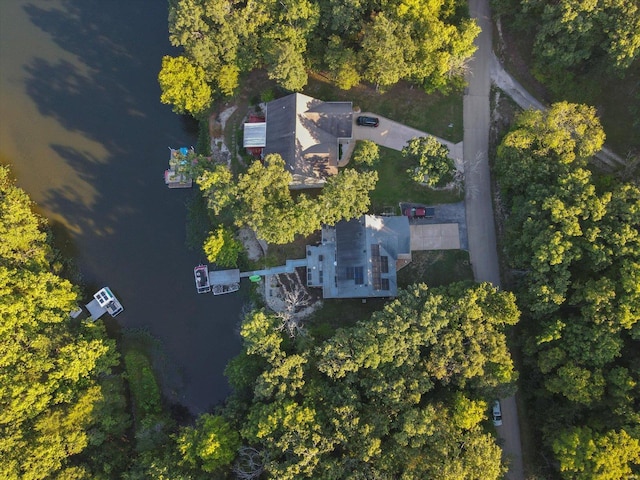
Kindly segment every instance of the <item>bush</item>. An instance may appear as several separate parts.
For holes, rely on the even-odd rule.
[[[137,414],[137,421],[140,422],[147,416],[160,414],[162,411],[160,390],[148,358],[143,353],[133,350],[126,353],[124,358],[125,364],[126,374],[135,410]]]

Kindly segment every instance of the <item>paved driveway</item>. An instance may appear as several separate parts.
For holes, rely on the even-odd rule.
[[[449,148],[450,156],[456,162],[456,166],[461,166],[463,155],[463,146],[462,142],[455,144],[435,136],[429,133],[421,131],[391,120],[372,112],[363,112],[358,114],[354,113],[354,122],[352,135],[354,140],[371,140],[379,145],[399,151],[406,145],[408,141],[415,137],[434,136],[440,142]],[[361,115],[375,117],[379,118],[379,127],[370,127],[360,126],[356,124],[356,118]]]

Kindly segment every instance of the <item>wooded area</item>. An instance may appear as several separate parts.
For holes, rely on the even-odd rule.
[[[518,29],[531,31],[535,36],[533,53],[536,61],[535,69],[542,75],[580,74],[592,69],[602,69],[621,75],[627,70],[640,53],[640,5],[637,0],[596,0],[588,2],[579,2],[568,0],[553,2],[542,0],[492,0],[495,13],[515,20]]]
[[[269,478],[287,479],[300,478],[381,478],[498,479],[505,470],[501,460],[501,450],[487,431],[488,402],[513,391],[516,376],[506,344],[505,327],[517,323],[519,314],[513,294],[497,291],[487,284],[475,285],[454,284],[446,288],[432,289],[421,283],[402,292],[382,310],[350,327],[339,328],[326,341],[307,335],[290,338],[282,328],[282,319],[259,310],[248,315],[241,328],[244,345],[243,353],[229,364],[226,372],[234,389],[225,412],[236,425],[246,445],[258,452],[263,462],[256,470],[264,469]]]
[[[640,189],[636,184],[618,180],[613,176],[591,171],[589,160],[601,148],[605,137],[593,108],[560,102],[546,112],[527,111],[521,114],[498,148],[496,171],[507,212],[505,246],[517,283],[518,302],[523,312],[524,387],[521,391],[530,404],[530,423],[536,426],[543,446],[554,454],[564,478],[626,478],[640,462]]]
[[[284,160],[277,154],[270,154],[262,161],[254,160],[245,172],[235,177],[226,166],[220,165],[202,171],[196,180],[213,214],[220,219],[228,219],[227,223],[240,227],[250,227],[259,238],[273,244],[285,244],[293,241],[296,235],[307,236],[319,230],[322,224],[335,225],[339,220],[356,218],[367,212],[370,204],[369,193],[374,189],[378,178],[376,171],[367,171],[359,172],[347,167],[328,179],[320,194],[312,199],[305,194],[299,194],[294,198],[289,188],[292,178],[291,174],[286,170]]]
[[[199,417],[192,426],[178,426],[165,407],[149,361],[142,352],[128,347],[123,364],[100,322],[74,321],[68,314],[77,302],[78,290],[52,270],[57,253],[49,246],[45,223],[30,211],[31,203],[25,193],[13,185],[6,167],[0,170],[1,297],[2,327],[0,394],[2,401],[2,476],[7,479],[70,478],[155,478],[192,479],[218,477],[256,478],[261,472],[270,478],[348,478],[400,478],[485,479],[498,478],[504,470],[500,449],[487,427],[488,402],[513,391],[516,377],[503,330],[519,320],[514,296],[485,285],[454,284],[445,288],[429,289],[424,285],[414,285],[370,318],[317,339],[303,330],[286,329],[282,317],[259,310],[249,313],[242,324],[243,352],[229,363],[226,372],[235,391],[223,409]],[[113,372],[113,368],[123,368],[124,375]]]
[[[127,465],[125,434],[130,424],[122,379],[111,370],[119,363],[114,341],[108,338],[101,323],[73,321],[69,314],[77,306],[79,290],[59,275],[63,260],[51,246],[45,220],[31,212],[32,203],[25,192],[15,186],[7,167],[0,166],[0,458],[0,476],[5,479],[84,478],[108,478],[111,471],[123,469]]]
[[[177,112],[199,114],[207,105],[208,87],[216,95],[232,95],[238,86],[242,74],[257,68],[265,68],[270,78],[287,91],[300,91],[307,83],[307,70],[326,72],[339,88],[348,89],[364,81],[381,88],[390,87],[402,79],[410,80],[429,92],[447,92],[462,86],[466,63],[476,49],[472,42],[479,32],[478,26],[468,18],[466,2],[459,0],[404,0],[388,2],[369,0],[301,0],[236,2],[231,0],[171,0],[169,22],[171,44],[184,49],[184,57],[165,58],[160,76],[164,102],[173,104]]]
[[[502,243],[511,293],[486,284],[456,283],[435,289],[421,283],[411,285],[373,314],[346,320],[340,328],[306,329],[301,322],[256,307],[241,320],[242,351],[225,369],[233,391],[225,404],[195,418],[164,401],[149,358],[143,351],[127,346],[120,356],[102,323],[72,319],[68,313],[79,303],[80,288],[64,278],[65,261],[53,247],[46,221],[34,213],[27,194],[15,186],[6,167],[0,168],[0,477],[10,479],[114,479],[305,478],[490,480],[501,478],[507,468],[488,417],[493,400],[514,394],[518,381],[536,444],[536,476],[572,479],[626,479],[640,474],[640,188],[637,180],[599,171],[590,161],[606,139],[595,108],[561,101],[545,112],[523,111],[498,146],[494,165],[505,222]],[[384,89],[405,78],[429,92],[458,89],[479,28],[466,17],[466,2],[457,0],[169,0],[170,40],[183,54],[164,58],[159,78],[163,100],[178,112],[199,115],[217,98],[234,94],[245,73],[260,67],[286,91],[303,89],[308,71],[325,72],[339,88],[348,89],[365,81]],[[341,169],[316,196],[289,191],[291,177],[278,154],[252,163],[241,173],[219,164],[193,173],[215,222],[203,247],[209,260],[221,266],[235,266],[243,253],[232,228],[249,227],[271,244],[285,244],[320,227],[367,213],[378,176],[379,148],[371,142],[359,142],[353,156],[357,169]],[[595,69],[623,76],[640,53],[640,14],[637,0],[596,0],[590,1],[494,0],[494,8],[532,36],[537,77],[558,84]],[[428,140],[416,139],[403,152],[416,163],[415,180],[439,183],[453,168],[446,152]],[[506,343],[508,332],[522,358],[518,373]]]

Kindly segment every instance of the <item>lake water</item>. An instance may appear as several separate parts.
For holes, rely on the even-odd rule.
[[[160,341],[165,357],[167,389],[171,397],[198,413],[225,399],[229,389],[222,373],[228,359],[238,353],[241,344],[237,331],[243,293],[222,296],[196,295],[192,267],[205,258],[185,248],[186,201],[194,192],[190,190],[169,190],[162,182],[170,147],[192,145],[196,139],[185,128],[184,121],[159,102],[160,93],[157,78],[162,56],[173,51],[167,39],[167,2],[159,0],[50,0],[46,1],[0,0],[0,163],[11,164],[19,185],[37,202],[39,211],[61,232],[69,237],[72,252],[86,284],[93,287],[110,286],[120,298],[126,310],[116,319],[121,327],[145,329]]]

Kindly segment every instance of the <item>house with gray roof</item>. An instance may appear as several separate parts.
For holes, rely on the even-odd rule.
[[[411,261],[409,220],[406,216],[382,216],[365,215],[357,219],[339,222],[334,226],[323,226],[321,244],[314,246],[307,246],[307,286],[322,288],[324,298],[349,298],[392,297],[397,295],[397,271]]]
[[[322,187],[329,176],[337,174],[341,143],[347,143],[352,137],[353,112],[352,102],[324,102],[300,93],[294,94],[266,103],[266,137],[264,155],[275,153],[280,154],[285,161],[286,167],[293,177],[290,188],[307,188]]]

